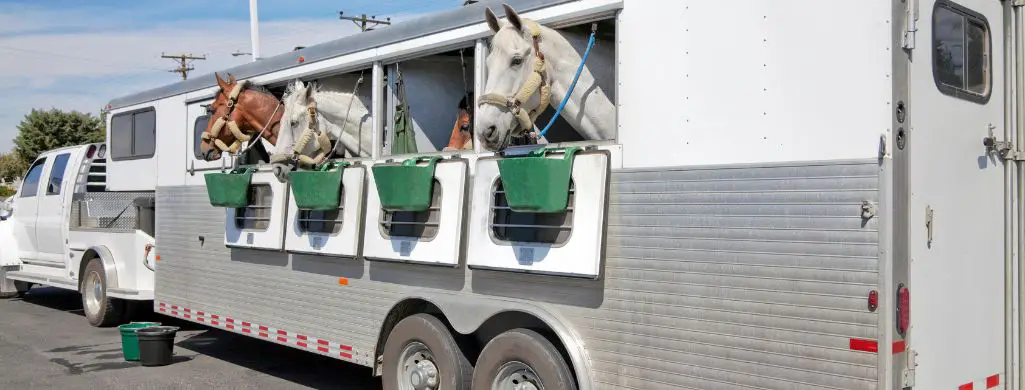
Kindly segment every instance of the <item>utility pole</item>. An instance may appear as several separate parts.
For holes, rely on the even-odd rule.
[[[371,30],[377,25],[390,25],[390,16],[384,20],[377,20],[375,15],[368,18],[366,14],[361,14],[361,17],[356,17],[344,16],[344,11],[339,11],[339,19],[352,21],[361,28],[361,32]],[[369,28],[367,26],[368,23],[372,23],[374,25]]]
[[[174,68],[167,71],[181,74],[183,80],[187,80],[187,72],[195,69],[191,65],[191,60],[205,60],[207,56],[194,56],[191,54],[167,54],[161,53],[162,58],[172,59],[180,63],[180,67]]]

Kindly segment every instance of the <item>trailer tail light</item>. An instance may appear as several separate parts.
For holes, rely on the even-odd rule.
[[[878,292],[875,290],[873,290],[869,292],[868,301],[868,309],[873,312],[877,309],[878,305]]]
[[[94,145],[90,145],[87,150],[87,152],[86,157],[92,159],[96,150],[96,146]]]
[[[901,335],[905,335],[910,325],[910,290],[902,284],[898,286],[897,295],[898,300],[897,309],[898,330]]]

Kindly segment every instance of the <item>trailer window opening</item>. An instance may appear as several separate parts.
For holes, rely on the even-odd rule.
[[[300,231],[304,233],[318,233],[336,235],[340,233],[342,228],[345,191],[344,186],[340,191],[341,200],[339,204],[339,208],[335,210],[325,210],[321,211],[315,210],[299,210],[298,223]]]
[[[41,158],[35,161],[27,172],[23,182],[19,197],[23,198],[36,196],[43,167],[46,161],[46,158]]]
[[[55,158],[54,163],[51,168],[46,195],[58,195],[61,193],[62,185],[70,154],[68,153],[64,153],[59,155]]]
[[[941,1],[935,6],[933,18],[933,59],[934,79],[941,92],[959,98],[983,104],[988,98],[991,87],[991,44],[988,23],[983,16],[949,1]]]
[[[249,206],[236,209],[235,219],[234,223],[238,229],[252,231],[263,231],[268,229],[271,221],[271,216],[273,196],[273,190],[269,184],[255,184],[250,186],[248,195],[249,201]]]
[[[209,121],[210,115],[203,115],[198,117],[197,117],[194,123],[194,144],[193,146],[195,159],[205,161],[205,159],[201,150],[202,133],[206,130]]]
[[[379,223],[382,233],[386,237],[411,237],[423,240],[429,240],[435,237],[439,231],[441,210],[440,204],[442,194],[441,183],[434,178],[431,202],[427,210],[419,212],[392,212],[382,209],[382,219]]]
[[[494,239],[502,243],[518,242],[560,245],[566,242],[571,235],[575,198],[574,182],[570,180],[569,192],[566,211],[559,213],[539,213],[519,212],[513,211],[508,205],[500,178],[495,185],[493,193],[492,216],[490,229]]]
[[[155,108],[150,107],[139,110],[116,114],[111,119],[111,125],[109,131],[110,159],[116,161],[152,158],[155,154],[155,148],[156,138],[155,133],[156,123]]]

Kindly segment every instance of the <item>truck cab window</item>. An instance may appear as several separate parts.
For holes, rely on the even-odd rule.
[[[61,192],[62,185],[69,158],[69,153],[59,154],[55,159],[53,166],[52,166],[47,187],[46,195],[59,195]]]
[[[36,196],[42,170],[46,160],[44,157],[35,161],[26,174],[20,193],[20,197],[32,197]]]
[[[211,115],[203,115],[198,117],[197,117],[194,123],[194,134],[193,143],[194,155],[195,159],[200,160],[204,160],[200,147],[202,139],[202,133],[206,130]]]

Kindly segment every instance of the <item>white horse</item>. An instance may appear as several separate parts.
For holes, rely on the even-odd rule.
[[[494,33],[486,63],[488,76],[481,101],[476,113],[479,122],[475,128],[476,136],[489,150],[501,150],[509,146],[510,136],[531,131],[537,116],[549,107],[557,107],[567,93],[582,57],[576,48],[586,48],[587,35],[564,34],[520,16],[506,3],[505,8],[506,19],[500,21],[489,7],[484,14],[488,25]],[[610,140],[616,135],[616,107],[604,91],[612,88],[610,84],[614,81],[614,54],[612,46],[596,43],[591,52],[570,98],[560,115],[586,140]],[[537,49],[543,54],[543,65],[538,55]],[[545,123],[537,123],[538,128],[544,127]]]
[[[350,157],[370,157],[372,149],[372,122],[368,105],[357,91],[354,95],[352,87],[343,87],[339,85],[333,85],[329,82],[320,84],[315,83],[305,84],[299,79],[288,85],[282,100],[284,104],[284,111],[277,141],[274,150],[275,159],[291,158],[295,144],[303,133],[309,128],[310,120],[307,109],[311,102],[315,103],[316,117],[316,128],[332,141],[340,142]],[[299,153],[313,158],[321,149],[321,141],[314,138]]]

